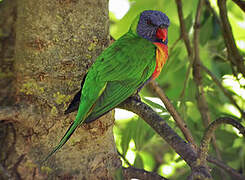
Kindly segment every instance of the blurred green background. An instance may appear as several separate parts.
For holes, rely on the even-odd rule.
[[[169,58],[160,75],[156,80],[179,112],[182,117],[186,122],[197,144],[199,144],[205,129],[197,106],[196,99],[195,84],[191,73],[188,79],[184,95],[180,96],[183,89],[187,70],[189,63],[187,52],[184,44],[180,37],[180,28],[177,10],[176,2],[168,0],[109,0],[110,19],[111,23],[110,30],[111,36],[116,39],[128,31],[131,22],[136,15],[144,10],[159,10],[167,14],[171,22],[168,33],[169,43]],[[157,135],[144,121],[134,114],[124,110],[116,109],[115,116],[116,120],[114,130],[114,134],[118,150],[125,159],[122,158],[123,166],[127,167],[128,165],[125,160],[135,167],[156,172],[165,177],[172,179],[183,179],[191,173],[189,168],[162,138]],[[221,28],[216,18],[204,4],[201,16],[200,45],[200,55],[202,63],[215,75],[236,101],[241,109],[245,109],[245,80],[241,74],[233,75],[231,66],[229,62],[226,58],[226,49],[222,35]],[[227,125],[222,125],[216,132],[217,145],[222,157],[222,160],[232,167],[245,175],[245,141],[234,127]],[[221,116],[231,116],[241,121],[241,114],[209,76],[202,71],[203,83],[212,121]],[[227,4],[229,20],[232,26],[233,34],[240,52],[244,57],[245,51],[245,15],[238,6],[230,0],[228,0]],[[156,110],[178,134],[184,138],[173,120],[165,109],[163,104],[159,98],[158,99],[147,85],[141,92],[142,99]],[[191,41],[193,37],[193,27],[198,0],[190,0],[188,1],[182,1],[185,22]],[[224,175],[216,166],[211,164],[213,179],[224,179]],[[215,12],[219,14],[218,7],[215,0],[211,0],[210,3]],[[217,156],[212,146],[210,146],[210,155]],[[245,125],[244,119],[241,124]],[[228,180],[230,176],[225,176]]]

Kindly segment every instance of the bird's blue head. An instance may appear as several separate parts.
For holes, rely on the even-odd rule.
[[[168,38],[167,34],[168,32],[167,30],[170,23],[168,16],[160,11],[147,10],[145,11],[144,11],[140,14],[138,22],[136,29],[137,34],[142,37],[152,42],[157,42],[165,44],[169,43],[168,42]]]

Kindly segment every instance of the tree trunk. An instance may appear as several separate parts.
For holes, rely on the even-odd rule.
[[[111,112],[93,123],[79,127],[72,136],[69,142],[44,164],[40,166],[40,162],[52,149],[59,141],[64,134],[71,123],[75,118],[75,113],[68,115],[62,115],[75,93],[79,90],[81,81],[88,68],[99,54],[109,44],[109,26],[107,0],[62,0],[52,1],[44,0],[40,1],[26,0],[19,0],[17,3],[17,18],[14,30],[16,30],[14,64],[15,70],[11,72],[15,74],[14,85],[15,89],[14,94],[14,98],[15,106],[3,107],[1,102],[2,110],[2,115],[0,114],[1,151],[0,178],[29,179],[112,179],[117,168],[121,166],[115,147],[112,130],[113,124],[113,120]],[[1,92],[1,97],[5,96],[12,97],[7,94],[11,92],[7,90]],[[2,6],[13,3],[13,1],[4,0]],[[7,15],[0,12],[2,17]],[[1,58],[1,64],[5,61]],[[9,45],[15,44],[10,42]]]

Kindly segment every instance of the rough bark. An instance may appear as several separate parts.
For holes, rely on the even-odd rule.
[[[13,103],[13,93],[14,95],[13,86],[14,75],[13,70],[14,54],[15,36],[15,32],[16,10],[16,1],[14,0],[12,1],[3,1],[0,5],[0,105],[5,105]]]
[[[113,119],[110,113],[106,115],[99,120],[91,124],[79,127],[66,145],[43,165],[39,163],[47,154],[59,141],[75,117],[75,113],[64,116],[63,113],[75,92],[79,89],[80,83],[88,68],[101,51],[107,46],[109,41],[109,28],[107,0],[62,0],[52,1],[44,0],[40,1],[26,0],[19,0],[17,3],[17,12],[15,50],[14,62],[15,92],[15,105],[8,108],[15,112],[15,116],[1,119],[0,132],[4,135],[1,139],[1,162],[0,170],[6,172],[4,178],[25,179],[102,179],[112,179],[115,171],[120,165],[120,161],[117,155],[115,148],[112,131]]]

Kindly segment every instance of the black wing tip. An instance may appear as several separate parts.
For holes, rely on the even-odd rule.
[[[75,109],[71,109],[69,106],[64,112],[64,115],[66,115],[70,113],[75,111]]]
[[[79,105],[80,101],[81,91],[79,91],[75,96],[74,98],[68,107],[64,112],[65,115],[78,110]]]
[[[87,75],[86,73],[81,83],[81,87],[79,91],[77,92],[73,98],[73,99],[66,110],[65,111],[64,113],[65,115],[78,110],[79,104],[80,104],[81,94],[82,89]]]

